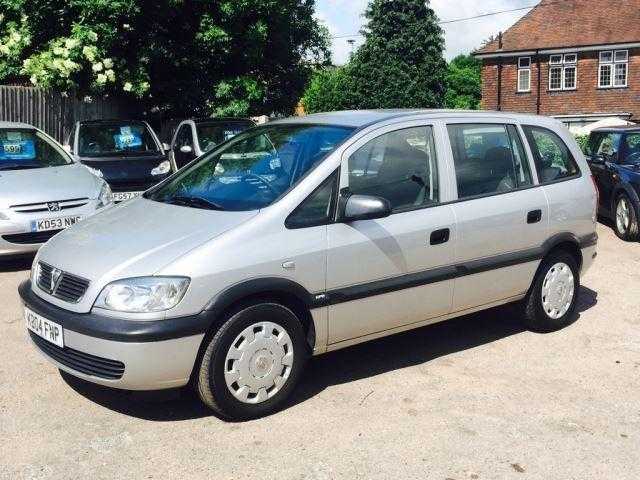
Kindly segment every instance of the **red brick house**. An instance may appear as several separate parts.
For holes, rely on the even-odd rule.
[[[611,116],[640,122],[640,0],[542,0],[539,4],[507,31],[473,54],[483,61],[482,82],[482,104],[485,109],[536,113],[557,117],[572,127],[579,127]]]

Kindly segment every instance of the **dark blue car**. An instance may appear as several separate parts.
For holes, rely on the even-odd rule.
[[[594,130],[589,137],[586,154],[592,172],[599,191],[599,214],[613,221],[615,233],[622,239],[629,241],[636,240],[639,234],[640,196],[640,126],[629,126]]]

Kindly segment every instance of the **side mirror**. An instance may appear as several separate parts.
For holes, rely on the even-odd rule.
[[[347,199],[342,220],[348,222],[362,220],[377,219],[387,217],[392,214],[392,208],[390,202],[382,197],[363,195],[352,195]]]
[[[188,145],[184,145],[179,148],[181,153],[188,154],[192,153],[192,147]]]
[[[163,150],[166,152],[167,152],[171,149],[169,144],[163,142],[162,145]]]
[[[589,161],[593,163],[599,164],[603,164],[605,161],[604,157],[600,155],[593,155],[589,157]]]

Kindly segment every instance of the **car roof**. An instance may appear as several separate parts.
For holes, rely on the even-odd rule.
[[[457,117],[482,118],[491,117],[512,119],[516,118],[521,120],[539,118],[539,116],[509,112],[501,112],[481,110],[465,110],[423,109],[390,109],[388,110],[352,110],[313,114],[297,117],[292,117],[271,121],[266,125],[279,123],[296,124],[316,124],[331,125],[361,128],[385,121],[420,115],[434,118],[443,117]]]
[[[103,124],[107,125],[117,123],[129,123],[146,124],[147,122],[143,120],[125,119],[99,119],[95,120],[85,120],[79,121],[79,124],[84,125],[98,125]]]
[[[640,132],[640,125],[625,125],[627,126],[610,127],[606,127],[598,128],[591,131],[593,132],[604,132],[602,133],[611,132]]]
[[[238,117],[212,117],[208,118],[197,118],[189,119],[196,124],[216,123],[231,122],[244,122],[248,123],[255,124],[250,118]]]
[[[0,129],[33,129],[37,128],[32,125],[20,122],[16,122],[0,121]]]

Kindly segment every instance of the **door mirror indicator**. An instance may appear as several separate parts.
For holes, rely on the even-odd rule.
[[[351,195],[346,201],[344,209],[344,214],[342,220],[346,222],[351,222],[361,220],[367,220],[388,217],[392,212],[391,203],[386,199],[381,197],[365,195]]]
[[[192,153],[192,147],[188,145],[184,145],[179,148],[181,153],[188,154]]]

